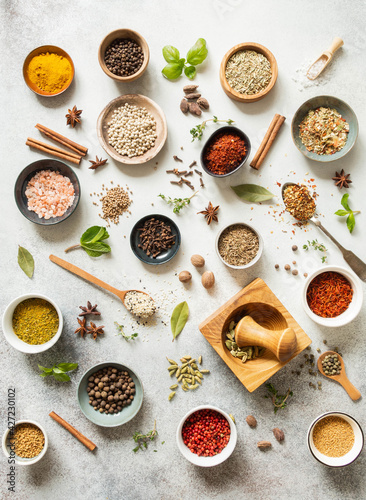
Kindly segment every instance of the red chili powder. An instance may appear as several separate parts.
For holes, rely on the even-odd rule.
[[[212,173],[219,175],[223,175],[233,171],[238,167],[245,157],[247,150],[245,142],[239,135],[222,133],[216,136],[211,144],[208,146],[203,158],[206,166]]]

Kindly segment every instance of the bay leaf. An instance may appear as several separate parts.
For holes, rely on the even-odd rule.
[[[171,328],[173,336],[173,340],[180,334],[184,327],[188,319],[189,315],[189,309],[188,305],[186,301],[184,301],[176,306],[172,313],[171,320]]]
[[[273,198],[274,194],[269,191],[265,188],[261,186],[253,184],[243,184],[236,186],[231,186],[231,189],[242,199],[246,201],[256,203],[265,201]]]
[[[23,247],[22,248],[19,244],[18,255],[18,263],[20,267],[26,275],[30,278],[32,278],[34,271],[34,261],[33,257],[28,250]]]

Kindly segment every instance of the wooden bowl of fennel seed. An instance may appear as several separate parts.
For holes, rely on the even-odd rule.
[[[225,55],[222,60],[220,68],[220,81],[224,91],[231,98],[240,102],[249,103],[258,101],[266,96],[272,89],[276,82],[278,74],[278,69],[277,62],[273,54],[265,47],[257,43],[249,42],[245,42],[232,47]]]

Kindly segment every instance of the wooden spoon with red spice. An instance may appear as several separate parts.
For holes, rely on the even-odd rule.
[[[338,247],[342,254],[344,259],[355,273],[362,281],[366,281],[366,264],[358,257],[351,251],[346,249],[328,232],[317,218],[316,219],[314,215],[301,222],[310,221],[321,230],[325,234],[329,237],[334,244]],[[283,184],[281,193],[283,201],[286,208],[286,204],[284,198],[284,192],[287,187],[292,186],[297,184],[289,182]]]
[[[341,384],[353,401],[357,400],[362,396],[359,390],[355,388],[346,375],[345,366],[343,359],[339,354],[333,351],[327,351],[322,353],[317,362],[317,366],[322,375],[335,381]],[[340,374],[336,375],[329,375],[325,374],[322,363],[323,359],[328,355],[337,355],[338,359],[341,364],[341,369]]]

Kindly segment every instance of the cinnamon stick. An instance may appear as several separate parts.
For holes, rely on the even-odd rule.
[[[71,425],[54,412],[53,411],[48,415],[52,418],[63,427],[67,430],[83,444],[91,451],[93,451],[96,447],[96,445],[82,434],[78,431]]]
[[[71,149],[80,155],[85,156],[89,149],[77,143],[46,127],[42,125],[37,123],[35,127],[43,134]]]
[[[258,170],[260,166],[264,160],[273,142],[276,137],[278,132],[282,125],[285,120],[285,117],[278,114],[275,114],[267,131],[253,159],[250,164],[251,167]]]
[[[67,160],[71,162],[76,164],[80,164],[82,157],[61,149],[31,138],[27,138],[26,145],[47,153],[57,157],[61,159]]]

